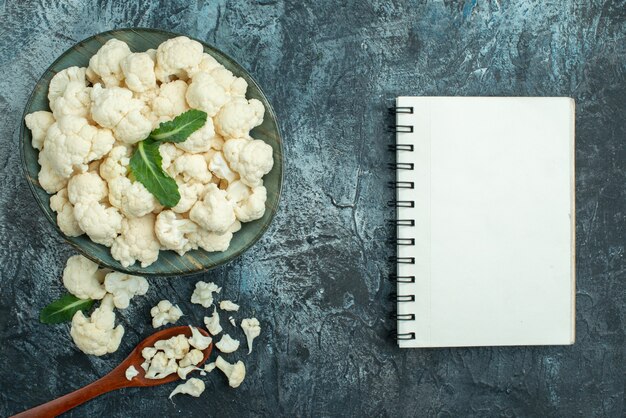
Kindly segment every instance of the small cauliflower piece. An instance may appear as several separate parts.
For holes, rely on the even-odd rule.
[[[116,207],[108,207],[96,201],[84,202],[81,201],[74,206],[74,214],[79,226],[89,237],[93,242],[110,247],[114,244],[118,235],[123,229],[123,218]]]
[[[176,159],[184,154],[184,152],[171,143],[163,143],[159,145],[159,152],[162,158],[162,169],[168,172],[173,172],[173,165]]]
[[[216,115],[214,120],[216,132],[223,136],[227,140],[233,138],[245,138],[253,128],[262,124],[264,115],[264,106],[259,100],[255,99],[246,100],[245,98],[237,97],[223,105]]]
[[[183,380],[186,380],[189,373],[195,370],[202,370],[193,365],[189,365],[185,367],[183,367],[179,365],[177,372],[178,376]]]
[[[218,314],[217,309],[215,306],[213,313],[211,317],[204,317],[204,322],[206,327],[210,334],[214,336],[219,334],[222,330],[222,328],[219,322],[219,312]]]
[[[220,234],[226,233],[231,225],[235,222],[236,219],[233,204],[227,199],[227,195],[225,191],[221,190],[214,184],[209,184],[205,195],[203,199],[196,202],[189,213],[190,219],[208,231]]]
[[[199,72],[193,76],[192,80],[186,92],[186,100],[190,107],[204,111],[208,114],[209,117],[213,117],[218,114],[219,110],[231,99],[227,92],[212,75],[204,72]]]
[[[166,377],[170,375],[177,372],[178,366],[175,358],[168,358],[164,352],[157,352],[150,362],[149,368],[144,376],[148,379],[161,379]]]
[[[199,304],[206,308],[212,305],[213,301],[213,293],[219,293],[222,289],[212,282],[207,283],[203,281],[198,281],[195,286],[194,292],[191,297],[191,302],[195,304]]]
[[[246,318],[241,321],[241,327],[243,330],[246,337],[249,350],[248,354],[252,353],[253,344],[253,340],[260,335],[261,329],[259,321],[255,318]]]
[[[97,264],[81,255],[73,255],[67,261],[66,266],[63,272],[63,284],[70,293],[81,299],[87,299],[100,300],[106,295],[106,291],[103,285],[105,275],[105,271],[99,269]]]
[[[189,77],[192,77],[196,74],[200,72],[210,73],[212,71],[220,68],[224,68],[213,56],[207,53],[203,53],[202,58],[198,65],[190,70],[188,72]]]
[[[239,309],[239,305],[232,302],[233,301],[227,300],[225,300],[220,302],[220,309],[226,311],[238,311]]]
[[[121,309],[127,308],[131,299],[135,296],[144,295],[148,292],[149,285],[146,279],[142,277],[130,275],[114,271],[107,274],[104,280],[104,287],[107,292],[113,295],[113,300],[116,308]]]
[[[59,119],[64,116],[71,115],[85,118],[89,118],[90,114],[90,108],[91,104],[90,95],[91,87],[86,87],[84,83],[80,81],[70,81],[67,85],[62,95],[58,97],[55,101],[50,103],[50,107],[55,118]]]
[[[90,172],[84,172],[86,173],[76,174],[69,180],[67,189],[69,201],[74,205],[79,203],[100,202],[107,197],[108,193],[107,183],[100,177],[98,173]]]
[[[197,225],[191,221],[181,217],[171,210],[165,210],[157,215],[155,226],[155,232],[158,239],[162,246],[166,249],[175,251],[180,255],[182,255],[193,247],[185,235],[197,231]]]
[[[100,79],[106,87],[114,87],[119,86],[124,78],[124,74],[122,70],[121,63],[127,56],[131,55],[131,51],[126,43],[117,39],[110,39],[99,49],[97,53],[90,58],[89,67],[91,79]]]
[[[128,55],[119,63],[124,76],[126,85],[129,89],[140,93],[154,89],[157,87],[154,69],[155,62],[148,53],[142,52],[144,53],[132,53]]]
[[[154,357],[158,350],[156,348],[152,347],[146,347],[142,349],[142,356],[145,360],[149,360],[153,358]]]
[[[176,176],[181,176],[186,183],[196,181],[205,184],[209,182],[212,176],[208,169],[207,164],[203,156],[199,154],[188,154],[186,153],[176,158],[174,162],[173,169]]]
[[[201,248],[207,252],[222,252],[227,250],[233,237],[233,233],[229,231],[222,234],[219,234],[200,228],[198,230],[189,234],[188,239],[194,248]]]
[[[210,362],[212,363],[207,363],[204,368],[204,372],[209,373],[213,371],[216,367],[216,363],[214,362]]]
[[[159,205],[157,199],[147,190],[143,184],[137,181],[132,182],[127,177],[119,176],[109,181],[109,193],[108,195],[110,203],[121,211],[126,216],[135,218],[144,216],[154,211]]]
[[[172,207],[171,210],[176,213],[185,213],[190,211],[193,206],[198,200],[205,191],[205,187],[202,183],[192,182],[188,183],[177,181],[178,188],[180,193],[181,197],[179,201],[176,206]]]
[[[131,152],[131,148],[124,145],[116,145],[111,150],[99,167],[99,172],[101,177],[106,180],[109,181],[121,176],[125,177],[128,172],[128,167],[130,160]]]
[[[224,141],[220,137],[215,134],[213,122],[211,118],[207,118],[206,123],[199,129],[190,135],[185,141],[174,144],[179,148],[189,153],[201,153],[213,149],[220,150]]]
[[[203,352],[199,349],[195,348],[189,351],[179,362],[179,367],[186,367],[191,365],[195,366],[199,364],[203,360],[204,356]]]
[[[190,395],[194,397],[198,397],[204,392],[205,388],[205,383],[201,380],[197,378],[191,378],[183,384],[178,385],[169,395],[169,399],[178,394],[185,394]]]
[[[171,82],[162,84],[159,89],[157,96],[152,101],[152,112],[158,117],[163,117],[167,120],[172,119],[189,109],[189,107],[185,98],[188,87],[184,81],[180,80],[176,80]]]
[[[47,111],[35,111],[25,116],[25,123],[27,127],[31,132],[32,141],[31,141],[33,148],[41,151],[44,143],[44,139],[49,128],[55,121],[55,119],[52,113]],[[212,121],[210,127],[214,134]]]
[[[155,220],[155,215],[150,213],[141,217],[123,218],[121,225],[121,233],[111,245],[111,255],[125,267],[132,265],[137,261],[141,261],[141,266],[145,268],[157,260],[160,248],[160,244],[157,238],[154,230]]]
[[[239,174],[242,182],[251,187],[262,186],[262,177],[266,174],[270,172],[273,166],[273,148],[262,140],[239,138],[227,140],[223,148],[223,153],[231,168]]]
[[[169,339],[156,341],[154,345],[155,348],[164,352],[168,358],[178,360],[184,358],[189,351],[190,347],[189,343],[187,339],[184,334],[179,334]]]
[[[162,82],[169,82],[174,76],[184,81],[188,78],[189,72],[198,67],[203,58],[203,46],[198,42],[183,36],[173,38],[169,39],[158,46],[156,53],[156,64],[155,71],[157,79]]]
[[[236,351],[239,347],[240,343],[238,340],[234,339],[227,334],[224,334],[219,342],[215,343],[216,348],[223,353],[232,353]]]
[[[48,156],[43,152],[39,152],[38,161],[40,165],[40,170],[38,174],[38,180],[41,187],[49,194],[55,193],[67,187],[68,178],[60,175],[54,170],[52,165],[49,161]]]
[[[141,365],[141,366],[145,373],[146,372],[149,370],[150,362],[148,361],[144,361]]]
[[[175,323],[183,314],[179,307],[176,305],[172,305],[172,303],[167,300],[161,300],[158,304],[151,309],[150,313],[152,317],[152,324],[153,328],[157,328],[171,323]]]
[[[210,73],[215,80],[221,85],[230,97],[235,98],[245,98],[245,94],[248,86],[247,82],[243,78],[234,76],[232,72],[220,65],[220,66],[211,70]]]
[[[87,354],[99,356],[115,352],[118,348],[125,330],[122,325],[114,326],[115,319],[115,315],[113,311],[113,297],[107,294],[103,299],[99,307],[95,309],[90,318],[86,318],[82,311],[77,311],[73,317],[70,333],[74,342],[80,350]]]
[[[83,87],[87,87],[86,73],[86,69],[76,66],[72,66],[62,70],[53,76],[49,83],[48,94],[48,99],[51,110],[55,105],[56,100],[64,94],[69,83],[75,82],[80,83]]]
[[[246,372],[244,363],[241,360],[234,364],[230,364],[220,356],[218,356],[215,363],[217,367],[225,374],[229,382],[229,386],[236,388],[240,386],[243,381],[245,377]]]
[[[229,185],[227,189],[227,198],[235,204],[235,215],[240,222],[249,222],[261,218],[265,213],[265,205],[267,198],[267,192],[264,186],[257,186],[253,188],[250,188],[241,181],[237,180]]]
[[[62,232],[66,235],[72,237],[79,236],[84,233],[80,227],[74,215],[74,206],[68,201],[67,188],[63,188],[50,198],[50,208],[57,213],[57,224]]]
[[[209,161],[208,166],[211,172],[221,179],[225,180],[229,183],[233,182],[240,176],[231,169],[224,156],[223,153],[218,151],[213,153],[212,154]]]
[[[229,316],[229,321],[233,327],[236,327],[236,321],[234,317],[233,316]]]
[[[189,344],[193,347],[199,350],[203,350],[207,348],[211,343],[213,339],[209,336],[205,336],[195,327],[190,326],[192,333],[192,337],[188,339]]]
[[[139,374],[138,370],[132,365],[126,369],[125,374],[126,379],[130,381]]]

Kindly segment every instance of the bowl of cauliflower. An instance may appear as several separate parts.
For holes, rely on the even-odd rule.
[[[267,229],[277,210],[282,183],[282,141],[273,109],[257,83],[239,64],[218,49],[187,36],[151,29],[121,29],[102,33],[84,40],[63,53],[42,75],[27,103],[20,132],[23,166],[33,195],[46,216],[67,241],[93,261],[110,268],[132,274],[169,276],[189,274],[207,270],[234,259],[254,244]]]

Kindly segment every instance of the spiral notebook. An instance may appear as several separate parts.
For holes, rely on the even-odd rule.
[[[575,336],[575,263],[574,100],[566,98],[471,97],[398,97],[393,111],[396,115],[396,144],[390,147],[396,154],[396,181],[390,184],[396,191],[396,199],[388,203],[396,208],[396,269],[392,277],[397,283],[397,292],[393,298],[397,304],[397,338],[400,347],[433,347],[573,344]]]

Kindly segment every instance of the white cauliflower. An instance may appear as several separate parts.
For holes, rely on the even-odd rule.
[[[44,148],[41,153],[48,162],[53,170],[61,177],[68,178],[75,172],[84,172],[88,170],[88,163],[101,158],[111,150],[114,142],[114,138],[110,130],[98,128],[88,123],[87,119],[74,116],[66,116],[51,125],[47,132],[44,142]]]
[[[273,166],[273,150],[271,146],[261,140],[238,138],[226,141],[223,148],[223,153],[231,168],[235,171],[239,173],[242,182],[251,187],[262,185],[262,177],[266,174],[270,172]]]
[[[233,232],[229,231],[222,234],[219,234],[200,228],[198,230],[192,233],[188,234],[188,238],[195,248],[199,247],[208,252],[222,252],[227,250],[233,237]]]
[[[227,189],[227,198],[235,204],[235,215],[240,222],[249,222],[263,217],[265,210],[265,205],[267,197],[267,192],[264,186],[257,186],[253,188],[250,188],[242,182],[238,180],[230,184]]]
[[[225,300],[220,302],[219,306],[221,310],[228,311],[238,311],[239,309],[239,305],[229,300]]]
[[[248,354],[252,353],[253,344],[253,340],[260,335],[261,329],[259,321],[255,318],[246,318],[241,321],[241,326],[246,336],[249,350]]]
[[[207,187],[207,191],[203,199],[198,201],[192,208],[189,214],[190,219],[208,231],[220,234],[227,232],[229,228],[236,220],[233,204],[226,197],[226,192],[217,188],[213,183]]]
[[[203,53],[202,58],[198,65],[190,70],[188,72],[189,77],[193,77],[196,74],[200,72],[210,73],[212,71],[220,68],[224,68],[213,56],[207,53]]]
[[[98,300],[103,298],[106,293],[103,283],[106,271],[98,269],[98,265],[85,257],[80,255],[74,255],[67,260],[66,266],[63,272],[63,284],[70,293],[81,299],[91,299]]]
[[[222,107],[215,117],[215,130],[227,140],[233,138],[243,138],[247,137],[251,129],[259,125],[263,122],[264,110],[263,104],[257,99],[234,98]]]
[[[145,375],[146,379],[161,379],[166,377],[172,374],[177,372],[178,366],[175,358],[170,358],[163,352],[157,352],[150,362],[149,367]]]
[[[100,79],[106,87],[114,87],[119,86],[124,78],[124,74],[122,70],[121,63],[127,56],[131,54],[131,50],[125,42],[115,39],[110,39],[99,49],[97,53],[90,58],[89,67],[91,77]],[[93,77],[94,73],[97,77]]]
[[[50,108],[53,109],[56,100],[64,94],[69,83],[74,82],[80,83],[83,87],[87,87],[86,73],[86,69],[74,66],[62,70],[53,76],[50,82],[48,90],[48,99]]]
[[[160,244],[154,232],[155,215],[151,213],[141,217],[123,219],[121,233],[115,240],[111,247],[111,253],[114,259],[118,260],[125,268],[132,265],[137,261],[141,261],[141,266],[145,268],[157,260],[159,254]]]
[[[139,93],[154,89],[157,87],[154,69],[155,63],[148,53],[142,52],[144,53],[132,53],[126,56],[120,63],[121,69],[125,79],[125,84],[129,89]]]
[[[186,98],[189,105],[193,108],[205,111],[211,117],[215,116],[224,105],[229,101],[230,97],[224,88],[210,74],[203,72],[199,72],[193,76],[186,93]]]
[[[25,123],[27,128],[31,130],[32,144],[33,148],[41,151],[44,143],[44,139],[49,128],[55,121],[55,119],[52,113],[47,111],[36,111],[25,116]],[[210,127],[213,132],[213,125],[211,121]]]
[[[50,103],[50,107],[55,118],[59,119],[65,116],[70,115],[87,118],[90,118],[90,110],[91,102],[90,95],[91,87],[85,87],[84,83],[80,81],[70,81],[67,85],[62,95],[58,97],[55,101]]]
[[[130,381],[139,374],[139,371],[132,365],[126,369],[125,374],[126,379]]]
[[[68,196],[69,201],[74,205],[79,203],[100,202],[107,197],[108,193],[107,183],[100,177],[98,173],[92,172],[84,172],[86,173],[77,174],[70,178],[67,188]]]
[[[105,159],[104,159],[99,168],[100,175],[104,180],[110,181],[117,177],[126,176],[128,171],[128,167],[130,160],[131,152],[131,148],[124,145],[116,145],[111,150]]]
[[[203,352],[199,349],[195,348],[189,351],[185,356],[185,357],[178,362],[179,367],[186,367],[191,365],[195,366],[203,360],[204,356]],[[193,344],[189,343],[193,346]]]
[[[144,185],[137,181],[132,182],[127,177],[119,176],[109,181],[109,193],[108,195],[110,203],[128,217],[141,217],[154,211],[159,205],[157,199],[146,189]]]
[[[184,183],[186,182],[177,181],[179,192],[181,197],[179,201],[171,210],[176,213],[185,213],[191,210],[193,206],[203,194],[205,190],[206,186],[201,183],[194,182]]]
[[[40,165],[40,170],[38,174],[39,185],[48,193],[52,194],[66,187],[69,179],[60,175],[53,169],[52,165],[49,161],[48,156],[43,152],[39,152],[38,161]]]
[[[205,350],[211,343],[213,339],[209,336],[205,336],[195,327],[190,326],[192,333],[192,337],[188,339],[189,344],[193,347],[199,350]]]
[[[187,375],[191,372],[195,370],[202,370],[193,365],[189,365],[184,367],[180,366],[180,362],[179,361],[179,366],[177,370],[177,373],[180,378],[180,379],[185,380],[187,379]]]
[[[219,334],[222,330],[222,328],[219,322],[219,314],[216,307],[214,307],[214,309],[213,313],[211,317],[204,317],[204,322],[206,327],[210,334],[214,336]]]
[[[203,156],[199,154],[188,154],[186,153],[176,158],[173,165],[173,171],[176,176],[182,176],[183,180],[187,183],[192,181],[196,181],[202,183],[208,183],[211,179],[212,175],[209,171],[207,164]]]
[[[212,372],[216,367],[216,363],[215,362],[212,362],[205,364],[203,371],[206,373],[204,374]]]
[[[183,314],[179,307],[176,305],[172,305],[172,303],[167,300],[161,300],[158,304],[151,309],[150,313],[152,317],[152,324],[153,328],[157,328],[170,323],[175,323]]]
[[[194,397],[198,397],[204,392],[205,388],[205,383],[201,380],[197,378],[191,378],[183,384],[179,384],[169,395],[169,399],[178,394],[186,394],[190,395]]]
[[[149,287],[149,285],[146,279],[142,277],[130,275],[114,271],[107,274],[104,279],[104,287],[107,292],[113,295],[113,301],[117,309],[124,309],[128,307],[131,298],[138,295],[145,295]]]
[[[158,46],[156,54],[156,64],[155,73],[159,81],[164,82],[169,82],[174,76],[184,81],[188,76],[188,72],[199,66],[203,58],[203,48],[201,44],[184,36],[169,39]]]
[[[226,361],[220,356],[218,356],[215,363],[218,368],[225,374],[229,381],[229,386],[236,388],[240,386],[244,379],[246,374],[245,366],[243,362],[239,360],[236,364],[231,364]]]
[[[199,304],[206,308],[212,305],[213,301],[213,293],[219,293],[222,289],[212,282],[207,283],[203,281],[198,281],[195,286],[194,292],[191,297],[191,302],[195,304]]]
[[[95,309],[90,318],[86,318],[82,311],[77,311],[73,317],[70,333],[74,342],[80,350],[87,354],[99,356],[115,352],[118,348],[124,333],[124,328],[121,324],[115,327],[115,315],[113,311],[113,297],[107,294],[102,301],[99,307]]]
[[[154,347],[158,350],[163,351],[168,358],[180,359],[184,358],[189,351],[190,347],[189,343],[187,339],[184,334],[180,334],[165,340],[160,340],[155,342]]]
[[[184,152],[171,143],[163,143],[159,145],[159,152],[162,158],[162,169],[168,172],[173,172],[173,164],[176,159],[180,156],[184,154]]]
[[[208,117],[206,123],[199,129],[190,135],[185,141],[174,144],[179,148],[189,153],[200,153],[205,152],[211,149],[221,149],[223,141],[219,136],[216,136],[212,119]]]
[[[227,162],[222,152],[218,151],[219,152],[214,152],[210,158],[208,165],[210,171],[218,177],[225,180],[230,183],[239,178],[238,174],[233,171]]]
[[[180,80],[175,80],[161,85],[157,96],[152,100],[152,110],[155,115],[159,117],[165,117],[168,119],[172,119],[182,113],[189,109],[189,107],[185,99],[185,97],[188,87],[184,81]]]
[[[74,215],[74,206],[69,202],[67,194],[67,189],[63,188],[50,198],[50,208],[57,213],[57,224],[62,232],[66,235],[72,237],[80,236],[84,233],[81,229]]]
[[[152,347],[144,347],[141,352],[142,356],[145,360],[149,360],[153,358],[154,357],[158,350],[156,348]]]
[[[211,70],[210,73],[215,80],[222,86],[229,96],[235,98],[240,97],[244,98],[248,86],[246,81],[243,78],[234,76],[232,72],[220,65],[220,66]]]
[[[223,353],[232,353],[236,351],[239,347],[240,343],[238,340],[234,339],[227,334],[224,334],[219,342],[215,343],[216,348]]]
[[[116,238],[122,230],[122,217],[117,208],[111,207],[107,207],[96,201],[84,202],[80,201],[74,207],[74,214],[80,227],[89,237],[94,242],[109,247],[113,245]]]
[[[197,225],[191,221],[181,217],[171,210],[165,210],[157,215],[155,226],[155,232],[159,241],[164,248],[175,251],[182,255],[187,251],[193,247],[185,235],[197,231]]]

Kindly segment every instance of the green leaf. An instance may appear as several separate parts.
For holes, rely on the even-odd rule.
[[[75,296],[70,294],[67,294],[46,306],[40,313],[40,321],[45,324],[55,324],[70,321],[76,312],[80,310],[85,311],[89,310],[93,306],[94,301],[90,299],[80,299]]]
[[[161,123],[158,128],[151,132],[150,138],[158,142],[170,142],[177,143],[185,141],[192,133],[203,127],[207,120],[207,113],[196,109],[191,109],[177,116],[171,121]]]
[[[159,143],[151,139],[147,139],[138,143],[137,147],[130,160],[130,170],[135,179],[145,186],[147,190],[155,196],[163,206],[170,207],[176,206],[180,199],[180,195],[176,181],[169,176],[162,168],[162,158],[159,151]]]

